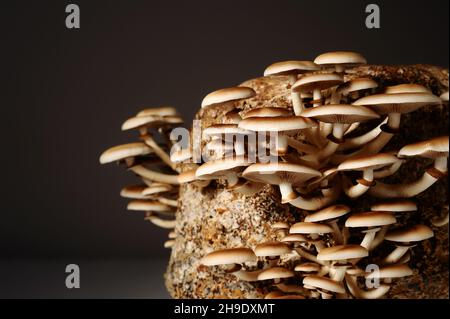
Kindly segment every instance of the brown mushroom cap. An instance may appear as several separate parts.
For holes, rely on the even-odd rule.
[[[177,111],[174,107],[168,106],[161,106],[163,107],[148,108],[141,111],[137,114],[138,117],[147,116],[152,116],[156,115],[161,116],[173,116],[178,115]]]
[[[385,237],[386,240],[405,243],[422,241],[430,238],[434,236],[432,229],[424,225],[416,225],[411,227],[399,229],[392,231],[388,232]]]
[[[391,165],[400,161],[397,157],[389,153],[380,153],[378,154],[364,155],[360,155],[349,158],[351,159],[346,160],[339,165],[338,168],[339,171],[358,170],[373,169],[375,170],[388,165]]]
[[[201,264],[208,266],[224,265],[231,264],[242,264],[248,262],[256,262],[256,257],[254,253],[251,249],[245,248],[233,248],[229,249],[218,250],[208,254],[201,259]]]
[[[288,223],[284,222],[277,222],[271,225],[272,230],[273,229],[288,229],[290,227]]]
[[[315,275],[309,275],[303,279],[303,285],[313,287],[336,293],[345,293],[345,289],[342,283],[340,282],[335,281],[329,278]]]
[[[356,52],[344,51],[337,51],[331,52],[324,53],[318,56],[313,62],[322,66],[341,65],[350,66],[354,66],[362,64],[367,64],[367,60],[360,54]]]
[[[258,280],[263,280],[278,279],[289,278],[294,276],[294,272],[290,270],[283,267],[273,267],[262,271],[258,276]]]
[[[139,143],[132,143],[116,146],[109,149],[102,153],[100,157],[100,163],[105,164],[113,162],[122,160],[127,158],[139,156],[144,156],[152,153],[153,152],[146,144],[138,142]]]
[[[152,183],[151,185],[147,187],[142,191],[142,195],[146,196],[151,195],[157,194],[170,191],[171,189],[172,191],[172,187],[170,184],[158,183]]]
[[[405,264],[395,264],[393,265],[388,265],[381,268],[379,270],[366,275],[366,278],[370,279],[373,278],[399,278],[409,276],[411,276],[413,273],[412,269],[407,265]]]
[[[234,157],[228,157],[221,159],[210,161],[203,164],[197,168],[196,173],[196,177],[200,179],[207,179],[210,177],[215,178],[233,170],[242,167],[248,166],[250,163],[246,156],[236,156]]]
[[[122,189],[120,193],[120,196],[125,198],[134,199],[144,199],[148,197],[146,195],[145,197],[142,193],[143,190],[147,188],[147,186],[145,185],[131,185],[133,186],[128,186]]]
[[[155,126],[164,126],[180,124],[184,123],[180,116],[164,116],[164,117],[156,115],[149,115],[147,116],[139,116],[133,117],[125,121],[122,125],[121,129],[124,131],[140,128],[146,126],[150,127]]]
[[[333,228],[326,224],[315,223],[307,222],[299,222],[290,227],[290,233],[293,234],[320,234],[331,233],[333,232]]]
[[[291,60],[289,61],[284,61],[275,63],[266,68],[264,72],[264,76],[277,75],[285,75],[315,71],[320,69],[316,64],[311,61],[299,61]]]
[[[319,264],[312,262],[306,262],[304,263],[303,263],[296,265],[294,269],[295,271],[306,272],[317,272],[321,270],[322,266]]]
[[[363,97],[354,102],[353,105],[362,106],[367,106],[371,108],[380,115],[392,113],[399,113],[403,114],[412,112],[426,105],[440,105],[442,102],[440,98],[430,93],[398,93],[394,94],[379,94]]]
[[[255,108],[248,111],[244,114],[242,118],[244,119],[256,117],[268,117],[289,116],[293,116],[292,112],[287,109],[278,107],[263,107],[261,108]]]
[[[278,116],[276,117],[252,117],[244,119],[238,124],[239,128],[251,131],[258,132],[278,132],[293,131],[297,131],[317,126],[317,123],[313,120],[304,117],[298,116]]]
[[[332,220],[343,216],[350,212],[350,208],[348,206],[344,205],[334,205],[325,208],[315,213],[309,215],[305,217],[304,221],[307,222],[319,222]]]
[[[253,98],[256,94],[254,90],[248,87],[244,87],[234,87],[222,89],[213,92],[207,95],[203,100],[201,106],[203,108],[205,107],[223,103],[240,100],[245,99]]]
[[[347,219],[345,223],[345,227],[375,227],[389,225],[396,223],[396,218],[392,213],[388,212],[380,211],[375,212],[366,212],[354,214]]]
[[[206,136],[220,136],[223,134],[228,134],[233,135],[240,134],[245,135],[250,133],[250,132],[241,128],[239,128],[237,124],[215,124],[203,130],[203,135]]]
[[[285,244],[281,242],[269,242],[261,244],[260,244],[255,247],[254,251],[256,256],[261,257],[271,257],[280,256],[284,254],[287,254],[291,252],[291,249]]]
[[[147,211],[162,212],[167,212],[172,210],[170,207],[157,201],[149,200],[133,200],[128,204],[127,209],[133,211],[144,211],[149,212]]]
[[[435,158],[439,157],[444,156],[448,157],[449,151],[449,136],[440,136],[442,137],[437,137],[429,140],[423,141],[405,146],[398,152],[398,157],[415,156],[419,156],[429,158]]]
[[[312,92],[316,89],[323,90],[336,86],[344,82],[343,77],[337,74],[329,73],[321,73],[317,74],[309,74],[305,75],[297,81],[292,85],[292,91],[300,93],[307,93]]]
[[[378,87],[378,83],[372,79],[368,78],[357,78],[350,81],[346,82],[342,84],[338,87],[337,92],[346,95],[350,93],[354,92],[376,88]]]
[[[329,123],[334,123],[351,124],[357,122],[362,122],[370,120],[379,118],[379,115],[374,112],[370,109],[365,107],[357,107],[350,105],[323,105],[308,109],[307,109],[302,112],[302,117],[311,118],[324,122]]]
[[[367,257],[369,253],[367,249],[359,245],[337,245],[339,246],[334,246],[322,249],[317,255],[317,259],[323,261],[331,261],[331,260],[335,261],[353,259],[362,258]]]
[[[397,201],[378,203],[371,206],[371,211],[378,211],[397,212],[402,212],[417,211],[417,206],[414,202],[406,200],[397,200]]]
[[[284,236],[281,240],[281,242],[291,243],[294,242],[305,242],[309,241],[306,237],[300,234],[291,234]]]
[[[279,185],[285,183],[296,185],[300,184],[310,179],[321,175],[322,174],[318,171],[303,165],[294,164],[283,162],[279,162],[277,163],[259,163],[253,164],[246,168],[243,173],[243,177],[251,181],[275,185]]]
[[[384,93],[387,94],[408,93],[431,93],[430,90],[423,86],[418,84],[398,84],[400,85],[390,86],[386,87]]]
[[[186,171],[179,174],[178,177],[178,182],[181,184],[189,183],[197,180],[196,173],[197,168],[192,170]]]

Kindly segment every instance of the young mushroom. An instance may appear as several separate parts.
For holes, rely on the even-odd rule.
[[[238,127],[238,124],[216,124],[204,129],[203,134],[205,137],[209,137],[213,138],[212,144],[215,141],[220,141],[220,146],[224,148],[225,153],[229,153],[229,149],[226,148],[234,145],[235,152],[238,157],[246,154],[245,145],[245,137],[253,133]],[[234,138],[237,140],[234,143]],[[213,145],[209,145],[210,148]],[[224,144],[221,143],[223,140]]]
[[[297,81],[299,74],[304,74],[310,72],[317,71],[320,69],[317,65],[310,61],[285,61],[281,62],[278,62],[271,65],[264,71],[264,76],[278,75],[283,76],[288,76],[290,87]],[[293,109],[296,116],[300,115],[304,108],[301,97],[300,93],[292,91],[291,96],[293,105]]]
[[[299,197],[293,189],[293,186],[299,185],[310,179],[322,175],[319,171],[313,169],[306,166],[282,162],[278,163],[266,163],[268,164],[259,163],[253,164],[246,168],[242,174],[244,178],[252,181],[274,185],[278,185],[282,196],[282,203],[288,203]]]
[[[153,153],[153,150],[145,144],[140,142],[136,143],[125,144],[117,146],[110,148],[102,153],[100,157],[100,164],[107,164],[113,162],[118,162],[123,161],[129,166],[133,165],[136,157],[145,156]]]
[[[302,114],[303,117],[312,118],[322,122],[333,124],[332,134],[327,136],[328,142],[324,148],[317,153],[307,155],[302,157],[303,160],[315,163],[320,163],[334,153],[343,142],[344,141],[345,125],[358,122],[362,122],[378,118],[379,116],[371,110],[365,107],[357,107],[349,105],[327,105],[323,106],[320,106],[306,110]]]
[[[390,141],[394,134],[398,132],[400,128],[400,123],[401,115],[415,111],[422,107],[429,105],[430,106],[440,105],[442,103],[440,98],[430,93],[418,93],[415,92],[411,93],[381,94],[372,95],[364,97],[354,102],[353,105],[370,107],[379,115],[388,115],[388,122],[380,128],[383,130],[378,137],[362,148],[359,152],[365,154],[377,153]]]
[[[369,194],[376,197],[387,198],[407,198],[415,196],[429,188],[437,181],[446,175],[448,170],[447,166],[447,162],[449,151],[449,136],[444,136],[408,145],[402,148],[398,153],[398,157],[406,157],[417,156],[434,159],[434,167],[427,169],[420,179],[412,182],[400,184],[389,184],[379,183],[370,189]]]
[[[388,212],[381,211],[369,212],[358,213],[354,214],[347,219],[344,226],[351,228],[366,228],[361,232],[365,234],[363,239],[360,245],[369,251],[373,250],[372,246],[375,238],[378,232],[381,231],[382,227],[388,226],[396,223],[396,218],[392,213]],[[378,240],[382,240],[384,238],[379,237]]]
[[[358,179],[356,185],[352,185],[350,181],[346,178],[344,180],[344,191],[347,196],[351,198],[359,197],[369,190],[374,185],[374,171],[387,166],[393,165],[400,161],[396,156],[388,153],[378,153],[380,154],[366,155],[359,155],[346,160],[338,166],[338,171],[362,171],[362,178]]]
[[[292,251],[287,244],[280,242],[267,242],[258,245],[255,247],[254,252],[257,257],[263,257],[269,262],[269,266],[272,267],[276,265],[281,255],[288,254],[292,252]]]
[[[386,257],[382,261],[383,264],[395,264],[408,252],[410,248],[414,246],[413,242],[414,243],[422,241],[430,238],[434,236],[433,231],[428,227],[424,225],[416,225],[411,227],[398,229],[387,233],[385,239],[389,241],[395,242],[397,245],[396,249],[393,251]]]
[[[275,284],[276,284],[280,283],[282,279],[284,279],[294,277],[295,273],[291,270],[283,267],[271,267],[260,272],[258,276],[258,281],[269,280],[273,280]]]
[[[210,253],[203,257],[200,261],[201,264],[207,266],[222,266],[226,273],[230,273],[236,276],[240,276],[247,272],[241,269],[245,263],[256,262],[256,257],[254,253],[251,249],[245,248],[232,248],[230,249],[224,249],[215,251]],[[257,281],[257,276],[249,276],[254,277]],[[251,277],[248,281],[253,281]]]
[[[334,205],[325,208],[315,213],[309,215],[305,217],[304,222],[322,222],[326,223],[332,227],[334,232],[334,236],[336,243],[341,244],[343,243],[343,237],[341,232],[337,223],[339,218],[349,213],[351,209],[347,206],[343,205]]]
[[[330,271],[331,273],[331,277],[334,281],[339,282],[343,281],[347,268],[349,268],[358,261],[362,258],[367,257],[369,253],[367,249],[359,245],[352,245],[348,244],[346,245],[341,245],[324,248],[318,253],[317,258],[318,260],[323,261],[332,262]]]
[[[375,271],[365,275],[366,279],[381,279],[386,283],[391,283],[392,279],[395,278],[400,278],[408,276],[411,276],[413,273],[412,269],[408,266],[404,264],[395,264],[393,265],[387,265],[383,267],[376,271]]]
[[[203,100],[200,107],[204,108],[213,106],[220,105],[227,107],[230,111],[234,109],[234,103],[241,100],[249,99],[255,96],[257,94],[252,88],[240,86],[238,87],[234,87],[222,89],[213,92],[207,95]]]
[[[228,185],[227,186],[228,188],[232,188],[238,185],[239,181],[238,173],[242,169],[250,164],[247,157],[243,156],[238,156],[234,157],[227,157],[222,159],[210,161],[205,163],[199,167],[196,171],[196,177],[199,179],[215,179],[218,177],[222,177],[227,180]]]
[[[144,194],[143,196],[142,191],[148,187],[145,185],[131,185],[133,186],[128,186],[123,188],[120,193],[120,196],[124,198],[133,199],[147,199],[150,197],[145,195]]]
[[[314,61],[314,63],[321,66],[326,68],[329,67],[333,67],[337,73],[344,73],[348,69],[353,68],[357,66],[367,64],[367,60],[360,54],[355,52],[347,51],[337,51],[331,52],[324,53],[318,56]]]
[[[314,289],[318,291],[323,299],[332,299],[333,293],[340,294],[345,294],[345,289],[342,283],[331,279],[326,277],[315,275],[308,275],[303,280],[303,284],[305,288]]]
[[[292,85],[291,91],[298,94],[307,93],[313,93],[313,99],[312,104],[315,106],[319,106],[323,104],[323,100],[322,91],[329,89],[343,83],[344,81],[343,77],[339,75],[335,74],[323,73],[319,73],[315,74],[309,74],[305,75]],[[301,114],[303,117],[303,110]]]
[[[371,205],[371,211],[376,212],[390,212],[394,213],[414,212],[418,210],[417,206],[414,202],[405,200],[395,200],[397,201],[384,202]],[[390,225],[385,225],[387,226],[382,226],[380,231],[378,231],[371,245],[371,250],[372,250],[379,246],[384,239],[384,237]]]
[[[288,223],[284,222],[277,222],[273,224],[272,223],[271,228],[276,236],[284,237],[288,234],[290,226]]]
[[[334,231],[332,227],[326,224],[307,222],[300,222],[291,226],[290,230],[290,234],[295,234],[308,235],[310,240],[315,246],[317,251],[320,252],[324,248],[324,244],[322,240],[320,240],[320,235],[331,233]],[[311,260],[314,261],[316,260]]]
[[[276,133],[277,140],[276,147],[276,155],[280,156],[286,154],[288,150],[288,136],[294,135],[303,130],[316,126],[318,124],[313,120],[298,116],[276,116],[274,117],[248,117],[242,120],[239,124],[239,128],[249,131],[271,133]]]

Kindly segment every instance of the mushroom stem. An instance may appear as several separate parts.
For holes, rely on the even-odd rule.
[[[408,246],[397,246],[391,253],[382,260],[382,264],[394,264],[396,263],[409,251],[410,247]]]
[[[147,134],[142,137],[145,144],[146,144],[151,148],[152,148],[156,155],[161,158],[161,160],[167,164],[171,169],[176,170],[176,164],[174,163],[170,160],[170,156],[163,150],[160,147],[149,134]]]
[[[416,196],[430,187],[437,181],[439,180],[439,178],[432,176],[428,171],[423,174],[421,178],[415,181],[409,183],[401,184],[386,184],[379,182],[375,186],[370,189],[369,194],[376,197],[387,198],[407,198]],[[439,157],[435,159],[434,168],[443,173],[447,172],[447,157]]]
[[[335,221],[329,222],[329,224],[332,228],[334,232],[334,234],[335,240],[338,245],[341,244],[343,244],[343,237],[342,233],[339,228],[337,224],[337,220],[333,220]]]
[[[381,227],[380,231],[377,232],[376,235],[371,244],[369,247],[366,247],[370,252],[380,245],[383,241],[389,227],[390,226],[386,225]]]
[[[390,176],[394,174],[399,170],[401,166],[404,162],[403,161],[399,161],[395,163],[386,168],[372,172],[375,179],[379,179],[384,178]]]
[[[328,142],[325,147],[318,152],[317,153],[304,156],[300,159],[307,161],[316,162],[320,162],[331,155],[338,149],[339,146],[340,145],[332,141],[328,141]],[[333,125],[333,135],[337,140],[341,140],[344,134],[344,125],[340,123],[337,123]]]
[[[296,248],[294,249],[298,254],[298,255],[308,260],[321,265],[323,266],[327,266],[329,265],[325,262],[317,259],[317,257],[305,251],[304,249],[300,248]]]
[[[313,105],[314,107],[319,106],[322,104],[319,102],[322,98],[321,90],[319,89],[314,89],[313,93],[313,97],[314,103]]]
[[[365,235],[360,245],[368,250],[370,250],[371,246],[372,246],[373,242],[376,237],[378,230],[373,230],[375,229],[366,231]]]
[[[303,100],[302,102],[301,94],[298,92],[293,92],[292,90],[291,95],[293,106],[293,108],[294,114],[299,117],[304,109]]]
[[[291,184],[289,183],[281,183],[279,186],[280,191],[282,198],[282,203],[287,203],[293,199],[295,199],[297,196],[296,192],[293,189]]]
[[[339,192],[335,186],[329,196],[318,196],[306,199],[300,196],[293,200],[289,201],[289,204],[298,208],[306,210],[317,210],[322,208],[334,202],[337,198],[339,194]]]
[[[239,179],[236,173],[234,172],[228,172],[225,176],[226,179],[228,184],[228,187],[232,187],[238,184],[239,180]]]
[[[382,131],[379,135],[362,149],[362,153],[367,154],[372,154],[380,152],[384,147],[392,138],[394,135],[393,133],[389,133]],[[400,125],[401,115],[400,113],[390,113],[388,116],[388,120],[387,125],[389,128],[394,130],[399,129]]]
[[[287,137],[287,141],[288,145],[296,150],[301,153],[314,153],[318,152],[318,148],[314,146],[307,144],[301,142],[293,138],[289,137]]]
[[[331,280],[332,279],[339,282],[343,281],[346,273],[346,267],[333,267],[332,269],[334,270],[333,273]]]
[[[152,171],[146,168],[141,165],[137,165],[130,168],[128,168],[136,174],[146,179],[156,182],[165,183],[175,185],[179,185],[178,176],[176,175],[169,175]]]
[[[332,164],[337,164],[341,163],[347,159],[359,155],[370,154],[374,154],[379,153],[390,140],[391,140],[394,135],[393,133],[389,133],[382,131],[378,136],[363,147],[356,151],[352,153],[343,155],[341,154],[333,156],[331,160]],[[401,115],[400,113],[390,113],[388,117],[388,121],[387,123],[388,127],[395,130],[399,128]]]
[[[344,143],[339,146],[338,150],[341,151],[352,149],[359,147],[373,140],[378,136],[381,134],[382,130],[381,131],[381,126],[387,123],[387,119],[386,119],[375,128],[368,132],[362,135],[352,138],[350,138],[346,139]]]
[[[318,196],[306,199],[301,196],[297,196],[299,197],[287,202],[290,204],[298,208],[311,211],[320,209],[330,204],[336,200],[340,192],[340,189],[336,184],[331,190],[327,196]]]
[[[377,288],[367,291],[360,289],[357,284],[356,277],[348,275],[345,275],[345,281],[350,292],[355,298],[370,299],[376,299],[380,298],[386,294],[389,291],[390,287],[389,285],[381,285]]]
[[[349,179],[346,179],[344,185],[344,191],[347,196],[351,198],[355,198],[359,197],[369,190],[371,186],[367,186],[360,183],[359,182],[355,185],[349,186],[352,184],[347,180]],[[373,180],[373,169],[369,168],[371,169],[365,169],[363,172],[363,179],[368,182],[372,182]]]
[[[272,154],[275,155],[285,155],[288,149],[288,141],[287,136],[279,133],[278,135],[277,133],[276,144],[276,153],[278,154]]]

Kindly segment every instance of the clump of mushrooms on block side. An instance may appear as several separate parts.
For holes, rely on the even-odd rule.
[[[145,109],[129,119],[121,126],[124,131],[137,130],[138,142],[108,148],[100,157],[101,164],[117,162],[136,175],[141,182],[122,189],[120,195],[130,200],[127,209],[144,213],[145,220],[170,232],[163,247],[172,248],[177,242],[177,210],[180,185],[190,183],[196,186],[199,192],[220,182],[229,191],[244,196],[254,196],[269,184],[279,190],[280,202],[296,212],[296,223],[288,223],[281,218],[269,227],[275,240],[251,246],[228,247],[224,249],[205,248],[208,252],[197,263],[236,280],[264,284],[269,289],[266,298],[306,299],[357,298],[373,299],[386,297],[394,282],[414,274],[410,263],[417,245],[432,238],[436,227],[448,227],[448,203],[446,216],[437,216],[427,224],[398,225],[401,214],[421,214],[413,198],[427,191],[448,173],[449,136],[441,136],[418,140],[393,151],[384,151],[385,146],[401,132],[403,115],[425,107],[448,107],[448,91],[438,96],[418,83],[403,83],[387,87],[369,76],[348,79],[353,69],[368,62],[360,53],[342,51],[322,54],[312,61],[285,61],[272,64],[264,71],[264,76],[285,78],[291,104],[289,109],[263,104],[251,109],[242,109],[242,104],[261,93],[242,85],[215,91],[207,95],[201,104],[201,110],[220,107],[225,114],[221,122],[203,128],[201,139],[205,149],[199,152],[204,156],[201,161],[193,161],[194,148],[192,138],[187,149],[174,148],[175,142],[170,136],[171,129],[182,125],[181,115],[171,106]],[[394,184],[388,181],[409,161],[418,158],[430,162],[430,167],[422,167],[421,178]],[[352,203],[369,197],[373,199],[364,211],[354,211]],[[294,255],[295,262],[284,262]],[[251,135],[259,136],[257,140],[250,140]]]

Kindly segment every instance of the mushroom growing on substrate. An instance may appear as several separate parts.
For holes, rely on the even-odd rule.
[[[173,249],[167,281],[172,295],[178,297],[233,297],[238,290],[239,297],[296,298],[371,298],[392,297],[399,289],[390,288],[401,284],[402,291],[418,293],[401,278],[410,275],[419,280],[430,280],[427,272],[411,271],[417,256],[414,246],[434,235],[433,230],[423,224],[439,227],[448,223],[448,211],[441,207],[444,183],[436,183],[447,175],[448,136],[433,138],[429,136],[446,134],[434,128],[443,126],[448,110],[448,80],[433,82],[435,71],[416,77],[422,70],[408,67],[390,68],[367,66],[365,58],[355,52],[330,52],[316,57],[315,62],[289,61],[274,64],[265,69],[265,77],[244,82],[238,86],[213,92],[203,99],[198,117],[205,130],[200,142],[214,152],[214,157],[191,164],[196,145],[192,141],[189,149],[172,148],[173,142],[168,139],[170,129],[183,122],[174,107],[160,107],[141,111],[124,123],[123,130],[139,129],[141,142],[116,147],[103,153],[99,162],[104,164],[116,161],[122,163],[141,180],[141,184],[124,188],[120,195],[131,200],[128,208],[146,212],[146,219],[158,226],[170,229],[176,228],[178,236],[172,231],[163,246]],[[415,164],[414,157],[433,159],[435,163],[416,182],[408,175],[424,161]],[[404,146],[424,131],[414,128],[428,127],[426,141]],[[372,289],[362,286],[362,279],[381,279],[380,287]],[[378,273],[365,273],[364,267],[373,264],[381,266]],[[423,123],[411,122],[411,112],[423,115]],[[227,135],[248,137],[247,142],[226,140]],[[425,195],[417,198],[418,204],[397,198],[414,197],[421,192]],[[434,123],[429,123],[428,114],[444,114]],[[166,143],[157,143],[153,132],[160,133]],[[275,150],[267,140],[269,134],[276,137]],[[215,276],[207,276],[200,271],[216,265],[223,266],[207,270]],[[254,249],[243,248],[223,249],[225,244],[233,247],[245,245]],[[444,229],[440,227],[438,245],[442,245]],[[269,260],[265,269],[256,256]],[[436,266],[437,257],[431,254],[429,260]],[[254,141],[254,134],[262,135],[263,140]],[[214,208],[227,206],[226,214]],[[226,271],[233,273],[235,280],[229,280]],[[222,187],[216,180],[226,180],[226,187]],[[373,202],[371,197],[384,198],[379,202]],[[270,157],[262,156],[270,148]],[[353,214],[342,223],[351,210]],[[255,281],[258,287],[246,283]],[[433,210],[440,211],[431,217]]]

